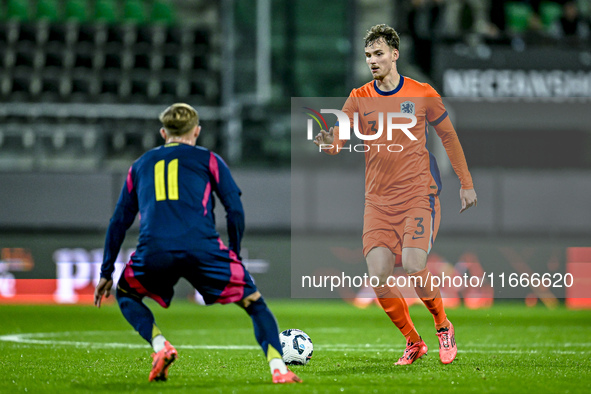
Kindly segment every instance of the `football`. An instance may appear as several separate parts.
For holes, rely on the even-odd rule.
[[[281,332],[280,335],[280,340],[282,348],[284,362],[289,365],[306,365],[312,357],[313,351],[313,344],[311,339],[304,331],[297,329],[289,329]]]

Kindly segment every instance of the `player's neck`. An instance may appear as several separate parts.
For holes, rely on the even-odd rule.
[[[376,82],[377,82],[377,86],[380,90],[388,92],[393,90],[397,88],[400,82],[400,74],[395,70],[393,70],[393,72],[387,75],[382,79],[377,79]]]
[[[168,137],[165,142],[166,144],[175,143],[180,143],[189,145],[194,146],[196,145],[196,140],[195,138],[185,137]]]

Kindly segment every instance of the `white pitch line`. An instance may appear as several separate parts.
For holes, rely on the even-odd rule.
[[[0,341],[14,343],[53,346],[70,346],[88,348],[109,348],[146,349],[150,347],[146,344],[138,344],[107,342],[72,341],[40,338],[53,338],[63,336],[69,336],[73,334],[82,334],[89,335],[115,333],[121,335],[122,331],[87,331],[82,332],[40,333],[25,333],[4,335],[0,336]],[[544,353],[580,355],[589,354],[591,350],[566,350],[553,348],[545,344],[537,343],[533,346],[527,345],[525,349],[499,349],[499,347],[523,347],[523,345],[500,344],[486,348],[484,344],[467,344],[459,349],[459,353],[469,353],[524,354],[533,354]],[[330,345],[315,345],[316,350],[334,352],[401,352],[405,348],[382,344],[332,344]],[[256,350],[260,347],[253,345],[178,345],[178,349],[199,350]],[[567,347],[590,347],[591,343],[583,343],[575,344],[567,343],[559,345],[562,348]],[[530,349],[531,347],[543,348],[541,350]],[[437,349],[430,352],[438,353]]]

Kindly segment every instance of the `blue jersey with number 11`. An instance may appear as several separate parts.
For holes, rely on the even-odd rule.
[[[107,232],[101,276],[110,279],[114,265],[126,232],[139,212],[140,220],[140,234],[136,253],[152,253],[156,252],[198,250],[210,244],[211,239],[220,238],[215,226],[215,218],[213,212],[215,202],[212,193],[216,194],[226,209],[229,240],[229,247],[239,256],[241,239],[244,229],[244,213],[240,198],[241,193],[233,179],[227,166],[219,156],[204,148],[184,144],[170,143],[147,152],[134,163],[130,168]]]

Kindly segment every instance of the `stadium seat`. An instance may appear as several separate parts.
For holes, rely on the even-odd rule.
[[[540,4],[540,16],[543,24],[545,28],[551,27],[555,22],[561,18],[562,14],[562,9],[561,5],[555,2],[545,1]]]
[[[94,18],[96,21],[105,23],[109,24],[117,22],[120,18],[119,17],[119,11],[117,6],[117,2],[113,0],[96,0],[95,5],[94,14]]]
[[[19,36],[18,41],[20,46],[21,43],[37,43],[38,29],[38,24],[27,22],[18,24],[20,25],[19,32]]]
[[[205,96],[207,91],[205,84],[205,83],[202,78],[194,79],[190,82],[190,94],[196,96]]]
[[[135,44],[137,40],[137,30],[135,25],[131,24],[117,24],[111,25],[107,28],[107,43],[117,43],[122,45],[131,46]]]
[[[164,57],[161,53],[156,51],[152,51],[149,57],[150,69],[154,71],[158,71],[162,70],[164,63]]]
[[[29,92],[32,100],[38,100],[43,88],[43,83],[39,73],[35,72],[34,71],[31,77],[29,88]]]
[[[31,11],[30,4],[29,0],[8,0],[6,7],[6,18],[9,20],[14,20],[25,21],[29,20],[32,13]]]
[[[71,85],[71,94],[76,96],[81,101],[91,94],[91,81],[89,77],[90,72],[86,70],[75,70],[69,77]]]
[[[66,56],[65,56],[65,47],[62,43],[54,41],[50,41],[45,47],[45,57],[46,55],[45,64],[46,67],[54,67],[60,69],[65,68],[66,64],[65,63]]]
[[[166,25],[170,25],[174,24],[176,18],[175,15],[175,11],[172,4],[168,1],[164,0],[155,0],[153,3],[150,15],[150,20],[152,23]]]
[[[85,0],[68,0],[65,5],[65,16],[66,20],[69,20],[79,22],[86,22],[89,18],[88,5]]]
[[[139,26],[137,30],[137,38],[136,40],[138,44],[141,44],[152,45],[153,39],[153,29],[151,25],[142,25],[144,26]]]
[[[107,34],[105,25],[99,24],[90,24],[86,23],[79,26],[77,38],[77,44],[85,44],[96,45],[98,48],[104,45],[107,39]]]
[[[177,44],[179,45],[183,44],[183,29],[177,26],[169,26],[167,29],[165,42],[168,44]]]
[[[16,52],[16,56],[15,67],[20,67],[18,66],[33,68],[35,65],[35,50],[33,45],[29,43],[21,43],[17,48]]]
[[[118,72],[114,72],[110,71],[111,72],[104,72],[103,74],[102,81],[101,94],[112,95],[117,95],[119,87],[120,79],[120,75]]]
[[[146,14],[143,1],[141,0],[126,0],[123,6],[123,19],[125,22],[132,23],[142,24],[146,22]]]
[[[44,100],[55,101],[54,97],[52,95],[60,91],[60,86],[61,76],[58,69],[51,67],[46,67],[42,73],[42,91],[44,96]]]
[[[29,88],[30,82],[30,77],[32,74],[32,69],[28,68],[20,67],[15,70],[12,79],[12,93],[17,95],[16,98],[24,97],[28,97]]]
[[[125,72],[121,74],[117,93],[120,100],[121,99],[128,99],[132,91],[132,84],[130,76],[126,73]]]
[[[60,15],[58,3],[56,0],[38,0],[36,8],[36,16],[35,14],[37,20],[43,20],[51,22],[54,22],[60,19]]]
[[[0,43],[4,44],[11,45],[18,41],[19,31],[19,23],[0,23]]]
[[[177,95],[177,85],[179,82],[177,75],[173,75],[169,76],[163,75],[163,77],[161,81],[161,95],[166,96],[172,97],[176,97]]]
[[[204,54],[196,54],[193,56],[192,67],[195,69],[206,69],[207,67],[207,56]]]
[[[509,30],[515,33],[520,33],[526,31],[529,27],[529,22],[532,15],[533,11],[530,5],[525,3],[517,2],[509,2],[505,4],[505,13],[507,22],[507,26]]]
[[[132,92],[131,90],[132,95],[142,97],[147,97],[148,93],[149,73],[146,71],[142,71],[134,70],[131,77],[132,87]]]
[[[11,68],[15,66],[16,60],[16,52],[14,48],[7,48],[2,52],[0,62],[0,70],[12,69]]]
[[[137,69],[146,69],[146,70],[150,68],[150,54],[146,51],[137,51],[135,55],[134,63],[134,67]]]
[[[169,51],[164,55],[163,60],[163,68],[167,70],[177,70],[177,72],[180,68],[180,62],[179,55],[180,55],[178,51]]]
[[[3,97],[8,97],[12,91],[12,78],[8,73],[4,72],[5,73],[0,74],[0,95]]]
[[[200,44],[209,46],[209,35],[208,31],[201,29],[197,29],[193,31],[193,43],[198,45]]]
[[[105,52],[105,59],[103,69],[110,69],[121,70],[123,67],[123,47],[119,44],[113,44],[109,43]]]
[[[74,23],[52,23],[49,25],[48,38],[48,42],[57,42],[63,44],[69,45],[73,43],[78,40],[78,34],[79,28],[78,24]]]
[[[85,68],[89,69],[93,67],[93,61],[94,51],[91,45],[87,44],[80,44],[75,48],[75,53],[74,68]]]
[[[167,30],[165,26],[159,25],[143,25],[138,30],[138,42],[145,43],[149,44],[155,48],[158,48],[163,45],[166,39],[167,35]]]

